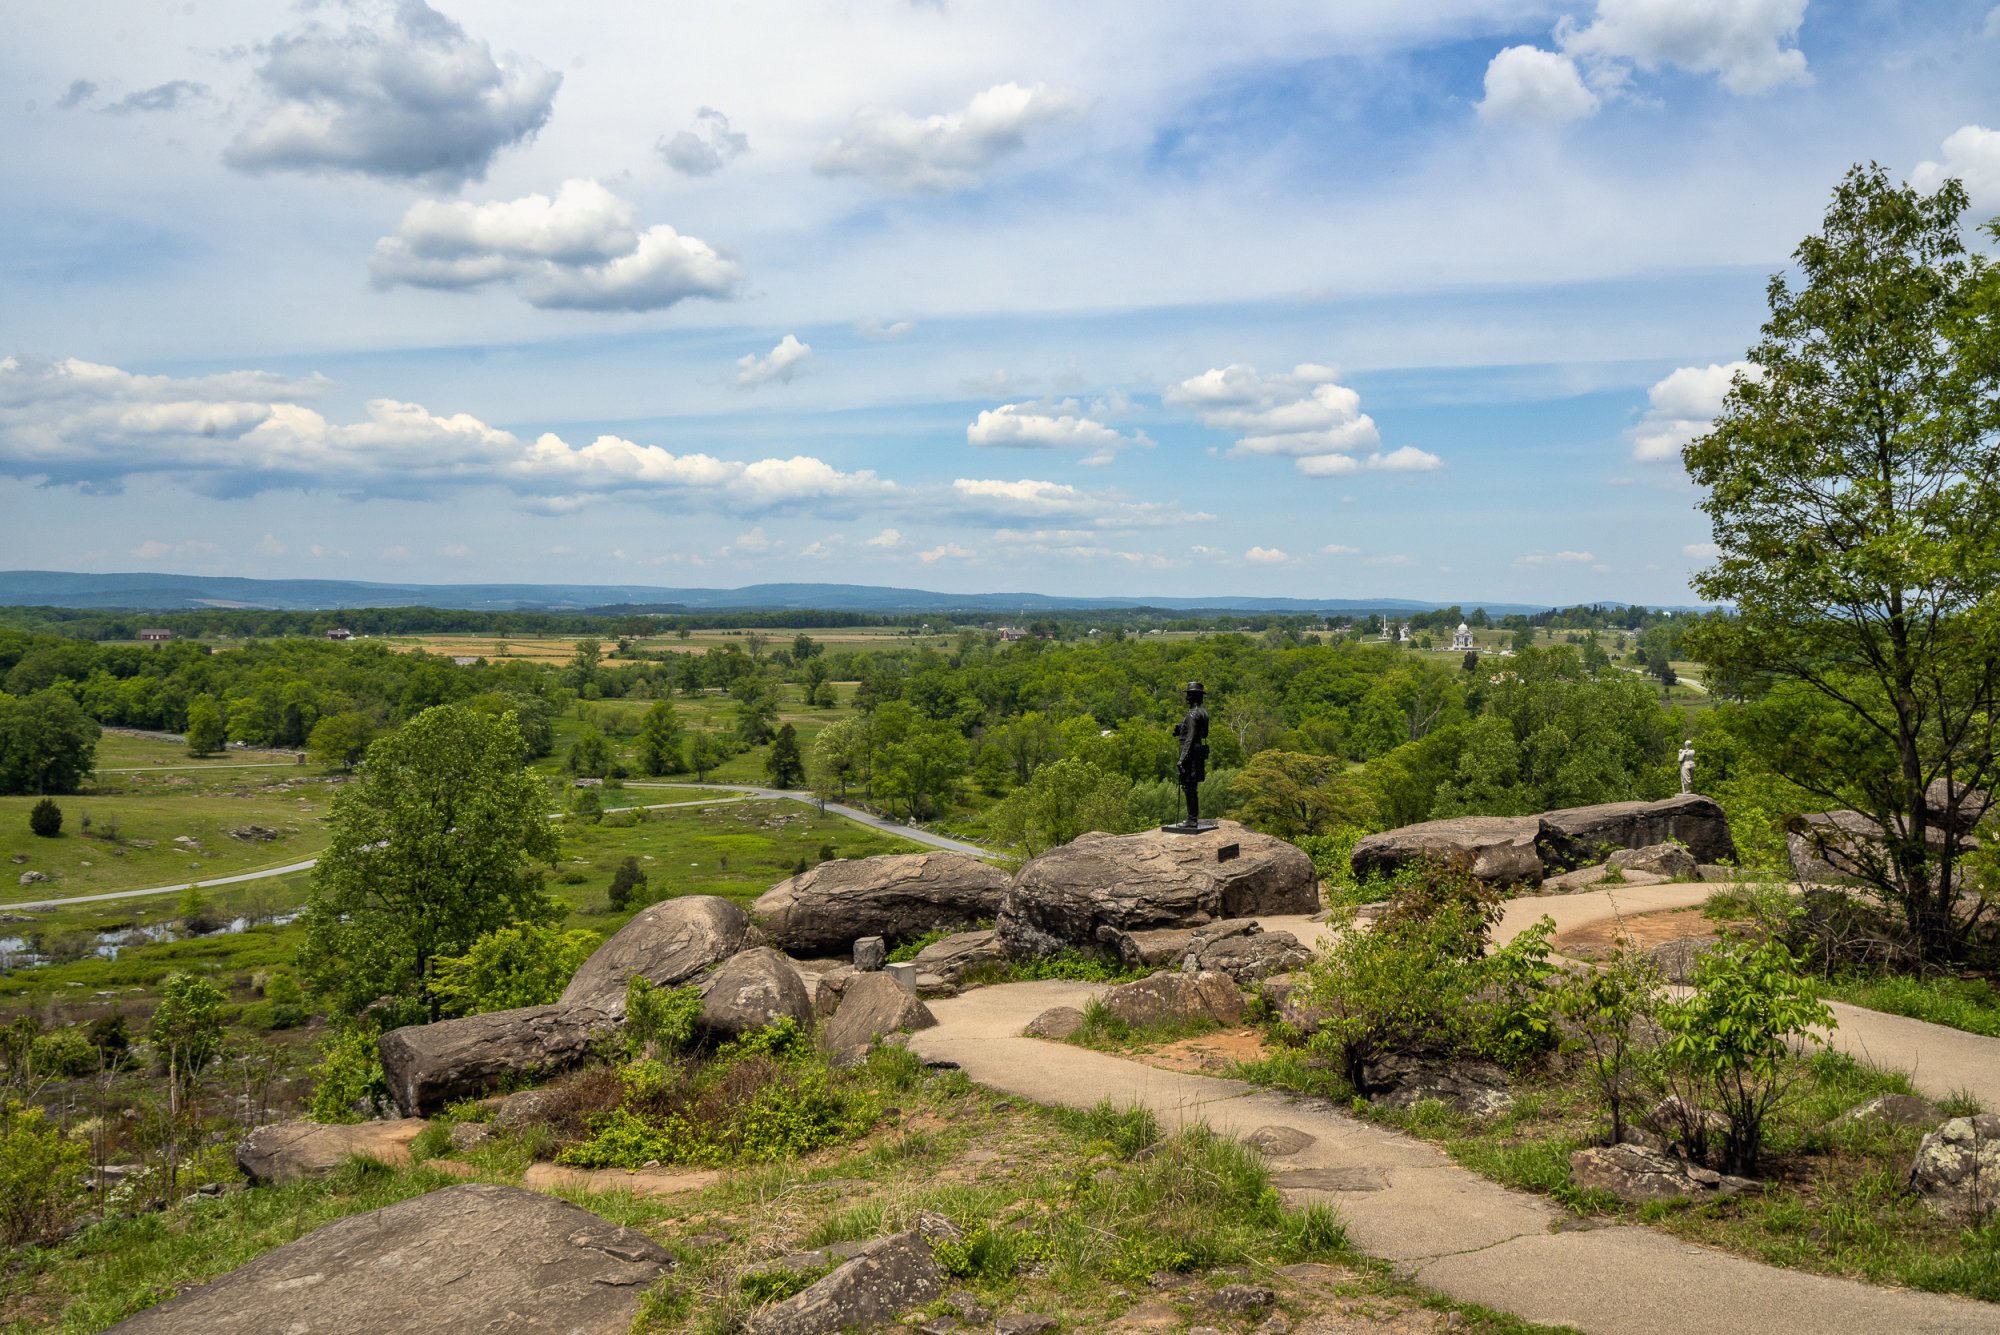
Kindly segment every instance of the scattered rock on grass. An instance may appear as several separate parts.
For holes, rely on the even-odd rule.
[[[1510,1081],[1505,1071],[1493,1063],[1476,1060],[1461,1061],[1421,1054],[1387,1054],[1362,1066],[1361,1092],[1384,1107],[1409,1109],[1424,1101],[1435,1101],[1466,1115],[1481,1116],[1502,1111],[1511,1105]]]
[[[750,1335],[826,1335],[850,1327],[869,1327],[893,1322],[900,1314],[933,1301],[944,1293],[947,1276],[935,1257],[930,1240],[921,1227],[867,1243],[855,1255],[804,1290],[755,1314],[749,1322]]]
[[[493,1330],[558,1330],[575,1335],[621,1335],[631,1328],[647,1290],[672,1263],[670,1255],[644,1236],[555,1197],[506,1186],[464,1183],[332,1222],[229,1273],[134,1315],[113,1329],[125,1335],[163,1335],[193,1331],[246,1335],[275,1331],[394,1331],[417,1335]]]
[[[1569,1179],[1573,1187],[1605,1191],[1630,1204],[1677,1198],[1697,1200],[1726,1198],[1757,1185],[1748,1179],[1720,1174],[1635,1144],[1583,1148],[1571,1154]]]
[[[1056,1329],[1060,1324],[1057,1319],[1044,1313],[1025,1312],[1003,1314],[994,1323],[994,1335],[1043,1335]]]
[[[1916,1152],[1909,1178],[1910,1185],[1934,1214],[1950,1222],[1976,1227],[2000,1212],[2000,1115],[1986,1113],[1951,1119],[1924,1137]]]
[[[1850,1122],[1910,1126],[1936,1127],[1946,1119],[1943,1110],[1928,1100],[1913,1095],[1890,1094],[1874,1097],[1844,1113],[1841,1120]]]

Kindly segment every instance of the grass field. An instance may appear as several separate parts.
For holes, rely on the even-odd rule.
[[[846,649],[904,647],[922,644],[941,645],[950,641],[952,635],[913,636],[901,628],[884,626],[829,629],[772,628],[755,630],[709,629],[691,631],[687,636],[657,635],[627,641],[634,653],[699,652],[730,644],[749,652],[751,635],[759,636],[767,650],[788,646],[797,635],[805,634],[821,645]],[[401,651],[544,662],[564,662],[571,658],[580,639],[595,638],[605,650],[607,662],[622,661],[615,648],[618,636],[576,637],[499,636],[488,634],[436,634],[382,637],[382,641]]]

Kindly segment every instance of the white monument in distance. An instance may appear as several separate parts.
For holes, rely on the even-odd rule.
[[[1451,647],[1453,652],[1475,651],[1476,647],[1469,625],[1462,620],[1452,638]]]

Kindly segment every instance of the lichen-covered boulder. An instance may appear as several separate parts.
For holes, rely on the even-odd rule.
[[[632,1327],[647,1291],[673,1262],[669,1254],[643,1235],[553,1196],[509,1186],[464,1183],[338,1220],[127,1319],[112,1329],[126,1335],[268,1335],[333,1335],[361,1331],[393,1331],[403,1335],[458,1335],[489,1331],[559,1331],[569,1335],[622,1335]]]
[[[798,970],[785,956],[768,947],[757,947],[739,952],[723,963],[702,986],[701,1030],[712,1038],[726,1041],[790,1018],[802,1029],[809,1028],[814,1020],[814,1002]]]
[[[1632,1143],[1579,1149],[1571,1155],[1569,1182],[1579,1189],[1605,1191],[1625,1202],[1635,1204],[1678,1198],[1697,1200],[1723,1199],[1755,1186],[1753,1181],[1716,1172]]]
[[[1461,868],[1480,881],[1496,886],[1539,885],[1545,872],[1537,841],[1542,827],[1537,817],[1499,817],[1469,816],[1430,821],[1369,835],[1356,842],[1349,857],[1355,876],[1392,875],[1403,868],[1427,860]]]
[[[1925,1136],[1918,1146],[1909,1176],[1910,1186],[1934,1214],[1949,1222],[1975,1227],[2000,1214],[2000,1114],[1985,1113],[1951,1119]]]
[[[940,852],[825,861],[778,884],[754,901],[750,912],[771,945],[799,955],[847,954],[857,939],[878,935],[893,944],[940,929],[967,927],[996,916],[1009,882],[1007,874],[964,853]]]
[[[621,1018],[623,1014],[628,981],[639,975],[664,988],[692,982],[742,949],[749,922],[741,908],[720,896],[683,896],[655,903],[642,910],[591,955],[570,981],[558,1003],[567,1006],[586,1006]]]
[[[1266,978],[1300,969],[1314,961],[1314,953],[1301,944],[1293,934],[1283,931],[1234,934],[1211,940],[1197,932],[1182,962],[1182,969],[1189,972],[1212,971],[1228,975],[1238,986],[1249,987]]]
[[[1100,927],[1129,932],[1201,926],[1220,919],[1276,914],[1310,914],[1319,908],[1318,881],[1309,856],[1290,843],[1223,820],[1214,830],[1191,835],[1156,831],[1119,836],[1093,832],[1033,859],[1019,871],[1003,902],[996,928],[1003,946],[1013,955],[1038,955],[1098,945]]]
[[[238,1143],[235,1157],[239,1168],[257,1186],[321,1176],[358,1155],[396,1166],[409,1162],[408,1146],[428,1124],[425,1119],[412,1117],[333,1125],[300,1120],[268,1124],[254,1129]]]
[[[1683,845],[1697,863],[1719,863],[1736,858],[1736,851],[1725,814],[1713,799],[1697,794],[1683,794],[1656,801],[1618,802],[1543,812],[1536,844],[1546,873],[1555,873],[1602,861],[1619,849],[1637,849],[1671,842]]]
[[[914,960],[919,976],[933,976],[955,984],[967,970],[979,965],[1003,963],[1007,957],[994,930],[983,930],[955,933],[935,942],[919,951]]]
[[[1605,866],[1618,869],[1622,874],[1649,873],[1673,881],[1690,881],[1698,879],[1698,862],[1690,851],[1676,844],[1657,844],[1634,849],[1622,849],[1612,852],[1606,860]]]

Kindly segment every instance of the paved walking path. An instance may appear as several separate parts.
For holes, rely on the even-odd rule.
[[[1462,1301],[1476,1302],[1536,1321],[1614,1335],[1737,1335],[1850,1335],[1859,1330],[1949,1335],[2000,1332],[2000,1306],[1897,1290],[1769,1267],[1634,1225],[1573,1229],[1567,1214],[1542,1198],[1507,1189],[1457,1165],[1432,1145],[1346,1115],[1328,1101],[1293,1097],[1230,1080],[1166,1071],[1116,1056],[1020,1036],[1026,1023],[1048,1006],[1081,1004],[1100,988],[1088,984],[1040,982],[988,987],[930,1004],[940,1024],[913,1036],[910,1045],[926,1059],[954,1062],[981,1085],[1043,1103],[1085,1108],[1103,1099],[1151,1108],[1167,1126],[1196,1120],[1238,1137],[1266,1125],[1292,1126],[1317,1138],[1304,1151],[1271,1162],[1277,1183],[1292,1202],[1323,1201],[1336,1206],[1359,1250],[1392,1261],[1407,1277]]]

